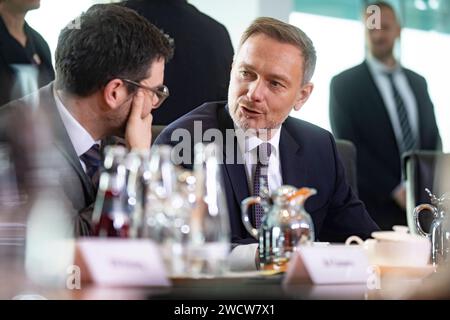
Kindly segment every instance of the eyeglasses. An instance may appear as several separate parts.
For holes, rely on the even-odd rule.
[[[120,79],[125,82],[143,89],[151,91],[158,100],[154,106],[155,108],[160,106],[165,100],[169,95],[169,90],[167,86],[163,85],[158,86],[153,88],[151,87],[146,86],[134,81],[127,79]]]

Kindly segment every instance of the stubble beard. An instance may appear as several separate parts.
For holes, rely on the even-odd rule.
[[[239,112],[239,102],[236,102],[234,106],[230,111],[230,115],[233,121],[237,127],[245,132],[249,133],[253,133],[257,136],[266,140],[272,136],[271,132],[272,130],[280,128],[281,123],[278,124],[273,121],[269,120],[267,124],[262,128],[251,128],[249,121],[247,121],[243,115],[240,118],[238,114]]]

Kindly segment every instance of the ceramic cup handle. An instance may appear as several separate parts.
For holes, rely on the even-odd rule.
[[[345,245],[349,245],[353,243],[354,242],[358,244],[359,245],[365,244],[364,243],[364,242],[360,237],[353,235],[346,239],[345,244]]]

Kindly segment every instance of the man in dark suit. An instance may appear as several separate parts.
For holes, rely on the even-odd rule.
[[[133,0],[123,2],[126,6],[135,10],[172,38],[176,49],[173,57],[165,70],[165,81],[172,92],[163,109],[156,110],[153,114],[154,119],[153,123],[157,125],[167,125],[206,101],[217,101],[226,99],[233,53],[233,49],[229,34],[224,26],[199,10],[185,0]]]
[[[39,8],[40,4],[40,0],[32,0],[28,1],[18,0],[0,0],[0,105],[21,97],[32,92],[54,80],[54,73],[52,64],[50,51],[48,45],[41,35],[26,23],[25,18],[28,11]]]
[[[374,3],[380,9],[381,29],[367,27],[366,35],[370,55],[363,63],[339,74],[332,79],[330,91],[330,118],[333,131],[336,137],[352,141],[358,150],[357,166],[359,194],[373,218],[382,229],[390,230],[393,225],[406,225],[406,195],[401,170],[401,154],[414,149],[436,150],[440,148],[441,142],[435,119],[433,105],[429,96],[425,79],[416,73],[403,67],[395,58],[393,52],[396,39],[400,36],[400,26],[392,7],[384,2]],[[366,19],[370,16],[367,12]]]
[[[256,191],[257,176],[255,163],[258,163],[258,149],[262,147],[270,148],[266,173],[269,190],[273,191],[284,183],[299,187],[314,187],[319,193],[306,202],[306,210],[311,214],[314,224],[317,240],[326,241],[343,241],[349,236],[355,234],[367,239],[378,228],[366,212],[363,204],[356,197],[346,181],[343,166],[337,154],[334,140],[331,133],[306,122],[288,117],[289,113],[292,109],[299,110],[309,97],[314,87],[310,81],[313,74],[316,60],[315,50],[311,41],[301,30],[293,26],[271,18],[259,18],[247,29],[241,39],[240,46],[233,64],[227,102],[206,103],[169,125],[158,137],[155,143],[176,145],[184,141],[176,139],[178,129],[191,134],[191,148],[195,142],[208,142],[207,138],[199,134],[211,129],[218,129],[222,132],[224,156],[222,169],[230,220],[233,243],[247,244],[255,242],[243,226],[240,208],[241,201]],[[256,244],[248,246],[237,246],[234,250],[242,251],[252,262]],[[242,129],[247,133],[245,139],[236,139],[236,129]],[[234,133],[231,140],[226,131]],[[253,224],[257,224],[257,217],[253,216]]]
[[[37,165],[49,165],[41,162],[35,163],[33,158],[39,158],[43,152],[53,152],[65,162],[56,168],[61,185],[76,212],[76,230],[79,235],[88,235],[91,231],[90,225],[92,206],[96,196],[96,176],[100,163],[100,149],[108,138],[115,136],[123,137],[128,148],[149,150],[151,140],[152,110],[158,107],[168,95],[168,89],[163,85],[164,65],[173,53],[168,39],[158,29],[132,10],[114,4],[103,4],[93,6],[80,16],[81,28],[74,28],[69,25],[61,31],[56,52],[56,81],[43,88],[34,94],[12,102],[2,108],[0,112],[1,127],[0,138],[9,142],[16,149],[15,153],[31,158],[32,162],[27,165],[32,169]]]

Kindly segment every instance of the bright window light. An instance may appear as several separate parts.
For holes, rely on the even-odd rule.
[[[345,69],[352,67],[363,61],[365,44],[362,22],[301,13],[291,13],[289,22],[297,26],[310,36],[316,48],[317,54],[317,64],[315,73],[312,80],[315,86],[314,90],[309,100],[301,110],[291,112],[291,116],[303,119],[330,131],[329,114],[329,86],[332,77]],[[449,106],[450,98],[450,91],[444,77],[443,70],[450,70],[450,63],[448,59],[450,52],[450,36],[445,34],[405,28],[402,32],[401,59],[403,65],[419,73],[426,78],[430,95],[435,107],[435,113],[443,142],[444,152],[450,152],[450,127],[448,123],[450,116]]]
[[[29,11],[26,17],[27,22],[42,35],[49,45],[53,61],[54,63],[54,55],[57,44],[58,37],[61,30],[76,17],[95,3],[110,2],[110,1],[78,0],[76,1],[62,0],[41,0],[41,6],[38,10]]]
[[[358,21],[301,13],[291,13],[289,22],[303,30],[311,39],[314,43],[317,54],[317,63],[315,72],[312,81],[314,85],[313,93],[301,110],[291,112],[291,116],[299,118],[315,124],[330,131],[331,129],[329,118],[329,86],[332,77],[338,73],[344,70],[362,62],[364,58],[364,30],[362,24]]]
[[[402,62],[406,68],[410,68],[423,76],[427,81],[429,92],[435,108],[435,113],[441,136],[443,143],[444,152],[450,152],[450,127],[449,123],[450,115],[450,92],[446,78],[445,70],[450,70],[450,63],[448,58],[450,54],[450,35],[434,32],[429,32],[412,29],[404,29],[402,32]]]

